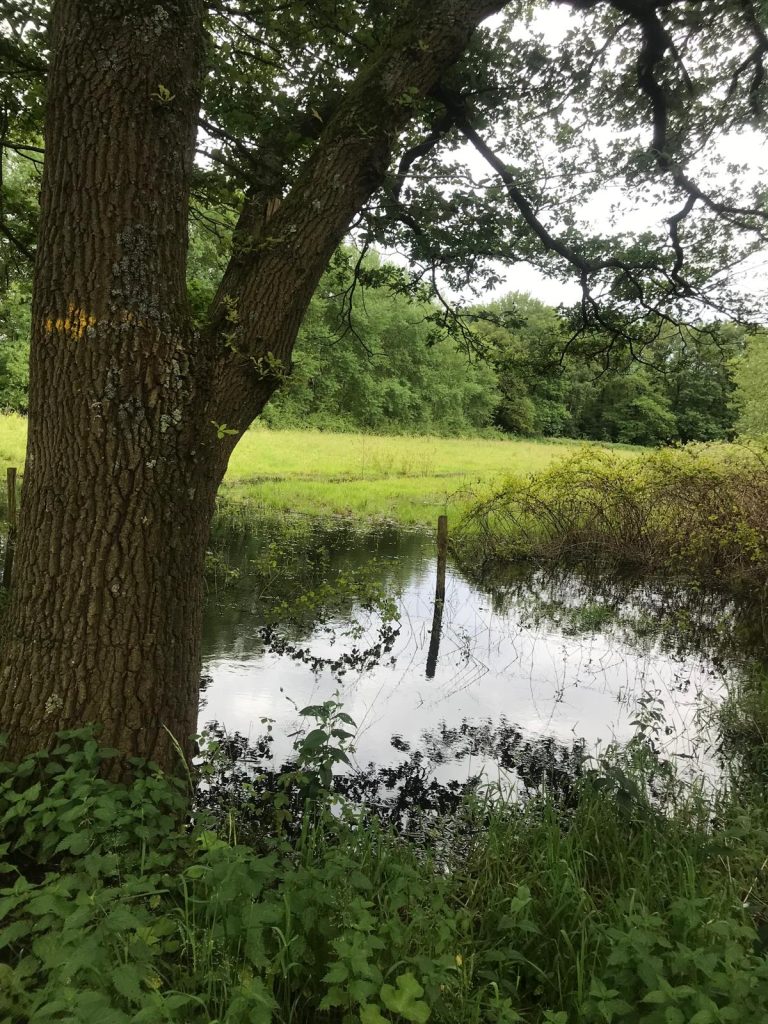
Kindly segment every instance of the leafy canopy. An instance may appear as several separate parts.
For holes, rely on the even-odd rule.
[[[764,245],[767,213],[763,185],[741,167],[723,163],[724,148],[738,138],[759,138],[765,127],[766,7],[755,0],[561,0],[555,3],[514,0],[476,32],[463,57],[425,97],[408,92],[399,99],[412,117],[397,141],[387,177],[350,228],[361,244],[397,250],[412,263],[417,284],[464,289],[491,285],[522,260],[560,277],[577,276],[584,293],[571,321],[574,334],[609,333],[635,352],[658,340],[661,330],[695,318],[704,309],[733,317],[762,317],[762,303],[745,300],[727,272]],[[358,73],[398,40],[398,31],[419,13],[415,0],[335,2],[211,0],[207,4],[208,64],[200,110],[195,198],[225,224],[246,198],[287,195]],[[4,155],[37,162],[41,160],[49,4],[36,0],[0,0],[0,143]],[[4,177],[0,209],[0,265],[18,275],[33,252],[35,197]],[[595,224],[595,210],[616,206],[616,221],[610,230]],[[642,202],[643,228],[629,230],[638,217],[621,219],[628,202]],[[562,32],[544,34],[542,13]]]

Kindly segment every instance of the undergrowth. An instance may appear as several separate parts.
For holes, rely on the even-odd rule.
[[[295,739],[296,763],[267,791],[253,787],[261,824],[258,834],[241,835],[236,805],[213,821],[190,800],[189,782],[169,778],[151,765],[134,762],[132,782],[107,782],[102,770],[116,752],[101,749],[89,731],[62,733],[55,749],[0,768],[0,1020],[15,1024],[50,1021],[103,1024],[158,1021],[299,1024],[313,1022],[477,1024],[598,1024],[709,1024],[764,1021],[768,996],[765,856],[768,820],[761,800],[738,798],[736,788],[710,799],[694,789],[667,799],[648,781],[660,772],[644,730],[626,752],[614,751],[578,781],[577,799],[565,806],[545,790],[524,804],[508,803],[501,790],[476,792],[449,822],[432,820],[432,841],[410,843],[332,793],[331,775],[346,759],[354,724],[333,701],[302,711],[315,724]],[[209,750],[200,785],[215,771],[216,750]],[[445,827],[456,837],[452,844],[438,841]]]
[[[737,586],[763,585],[768,567],[768,446],[755,442],[748,444],[697,444],[648,452],[632,460],[595,448],[580,451],[536,475],[511,479],[471,507],[453,538],[459,557],[471,563],[484,559],[512,559],[532,556],[611,566],[623,565]]]

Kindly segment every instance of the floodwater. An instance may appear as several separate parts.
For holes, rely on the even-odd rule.
[[[358,765],[391,766],[418,749],[438,781],[481,775],[493,780],[505,766],[509,748],[547,742],[552,749],[598,752],[612,742],[626,743],[641,726],[653,730],[656,746],[684,766],[710,771],[716,759],[717,736],[712,713],[742,669],[752,644],[750,620],[724,597],[688,593],[671,585],[527,568],[481,575],[480,583],[449,562],[437,657],[432,672],[428,663],[433,632],[436,560],[431,536],[388,528],[363,534],[346,525],[300,524],[300,543],[286,542],[273,518],[266,529],[218,539],[216,550],[222,566],[240,576],[211,586],[204,630],[204,674],[209,677],[199,724],[215,721],[255,743],[272,720],[276,761],[291,756],[291,734],[302,725],[297,709],[337,697],[357,724],[354,759]],[[279,601],[304,590],[316,591],[328,581],[342,581],[347,588],[336,603],[330,599],[323,615],[279,616]],[[356,597],[357,573],[394,597],[398,618],[387,626],[380,608],[364,607]],[[265,634],[267,619],[276,627]]]

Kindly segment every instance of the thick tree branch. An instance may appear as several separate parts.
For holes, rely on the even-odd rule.
[[[34,250],[30,249],[26,244],[16,237],[14,233],[8,228],[4,221],[0,219],[0,232],[17,251],[22,257],[30,263],[34,262]]]
[[[675,255],[675,262],[670,275],[673,281],[685,290],[686,285],[680,276],[684,264],[685,258],[679,235],[679,225],[691,212],[696,202],[696,197],[689,195],[680,211],[668,218],[670,239]]]
[[[611,269],[620,270],[630,274],[649,269],[650,264],[647,260],[634,265],[615,258],[600,260],[590,260],[567,243],[550,232],[536,214],[530,202],[517,185],[513,174],[507,165],[480,136],[467,120],[457,119],[458,129],[496,173],[503,183],[510,199],[533,234],[538,238],[545,250],[555,253],[580,272],[582,279],[592,277],[604,270]]]
[[[353,217],[385,179],[397,137],[413,115],[413,111],[447,69],[461,56],[474,29],[482,20],[505,6],[505,0],[439,0],[429,5],[412,2],[388,45],[371,54],[323,130],[315,149],[276,214],[254,242],[234,253],[212,308],[206,342],[211,345],[226,335],[229,347],[222,347],[210,418],[242,431],[259,411],[279,381],[280,367],[287,367],[300,322],[330,256],[344,236]],[[247,225],[241,225],[240,240],[248,234]]]
[[[562,359],[578,338],[596,328],[610,339],[606,355],[608,359],[613,346],[620,341],[625,345],[635,361],[645,362],[633,330],[628,329],[625,315],[616,310],[604,308],[593,292],[595,278],[603,271],[610,270],[616,272],[616,282],[631,293],[639,314],[629,325],[636,329],[638,320],[664,325],[680,327],[681,321],[666,311],[664,301],[647,295],[646,275],[652,274],[666,284],[665,300],[673,296],[695,297],[702,304],[721,314],[725,311],[722,305],[713,303],[705,293],[696,289],[683,277],[684,253],[679,236],[679,226],[695,205],[696,197],[690,195],[679,212],[667,219],[675,260],[670,271],[657,259],[630,261],[614,258],[598,260],[589,259],[566,242],[551,233],[540,220],[530,202],[517,185],[512,171],[481,137],[468,121],[468,112],[461,113],[461,98],[444,95],[445,102],[452,104],[459,130],[491,166],[503,183],[510,199],[535,237],[539,240],[546,251],[554,252],[578,271],[582,295],[580,321],[562,353]],[[652,341],[643,343],[642,348],[652,345]]]
[[[651,152],[660,170],[693,202],[686,205],[685,215],[670,219],[672,245],[679,256],[678,227],[698,201],[713,213],[738,228],[764,238],[768,215],[766,209],[742,207],[713,198],[686,174],[670,150],[669,137],[669,100],[657,73],[668,52],[680,61],[673,41],[658,12],[678,4],[683,0],[557,0],[576,9],[589,10],[605,4],[627,17],[640,28],[642,41],[636,63],[638,88],[649,103],[652,128]],[[755,69],[750,96],[754,97],[762,82],[762,58],[768,50],[768,39],[762,29],[749,0],[741,0],[756,46],[741,68],[741,72],[753,65]],[[686,83],[690,90],[690,81],[684,71]]]
[[[418,143],[405,150],[400,159],[392,190],[392,195],[395,200],[399,201],[402,189],[414,164],[420,159],[430,153],[444,138],[453,125],[453,120],[447,112],[445,115],[435,120],[429,133]]]

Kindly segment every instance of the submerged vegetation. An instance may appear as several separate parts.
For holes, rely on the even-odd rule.
[[[589,450],[576,453],[541,473],[523,478],[512,478],[470,509],[461,527],[456,546],[461,557],[471,561],[479,558],[508,560],[536,556],[556,560],[618,566],[624,565],[734,586],[764,586],[768,561],[768,448],[762,443],[735,445],[697,445],[653,451],[633,460],[619,459],[607,451]]]

